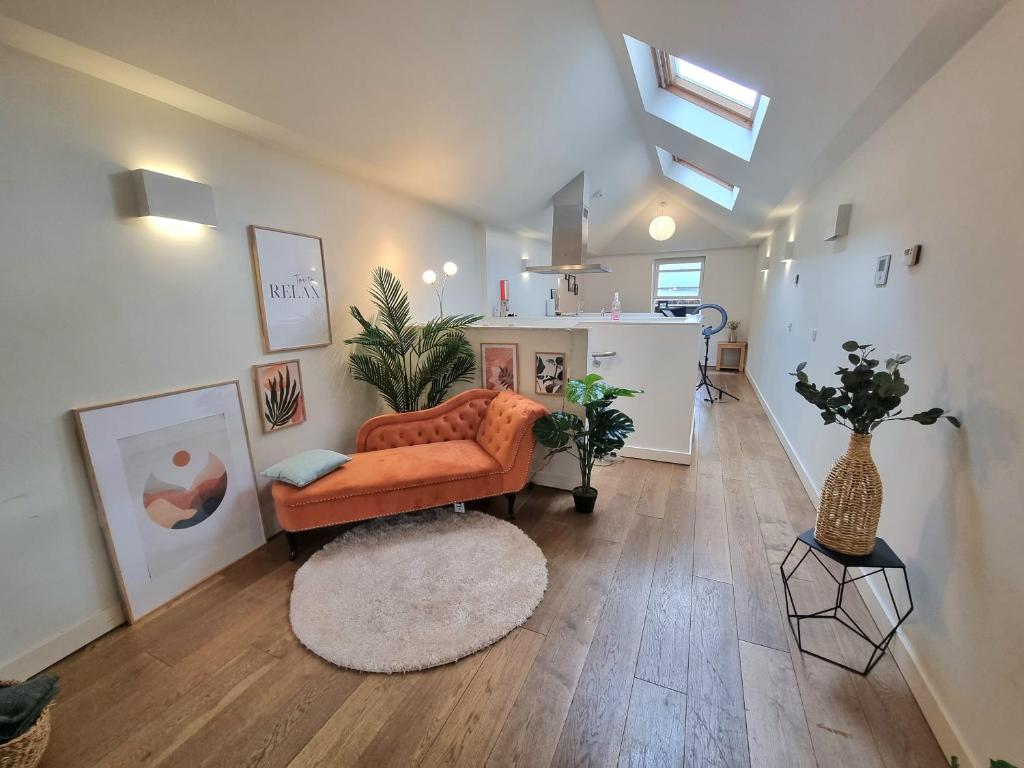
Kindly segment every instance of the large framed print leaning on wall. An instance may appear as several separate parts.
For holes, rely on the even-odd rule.
[[[242,411],[238,380],[74,410],[89,476],[127,616],[132,623],[265,543],[247,431]]]

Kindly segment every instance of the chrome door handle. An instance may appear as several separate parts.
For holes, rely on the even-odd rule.
[[[595,352],[590,354],[594,358],[601,358],[612,357],[616,356],[617,352],[615,351],[610,351],[606,352]]]

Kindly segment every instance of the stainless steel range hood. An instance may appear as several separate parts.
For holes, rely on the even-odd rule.
[[[527,272],[545,274],[568,274],[609,273],[610,269],[600,264],[584,264],[588,248],[589,190],[585,173],[581,173],[553,196],[552,201],[553,209],[552,244],[552,264],[548,266],[527,267]]]

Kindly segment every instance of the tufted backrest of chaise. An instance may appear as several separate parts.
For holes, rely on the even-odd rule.
[[[519,395],[509,392],[501,392],[490,403],[480,424],[476,440],[501,466],[504,471],[509,471],[518,454],[520,444],[537,420],[548,412],[542,405]]]
[[[357,434],[357,451],[361,452],[457,440],[476,440],[480,425],[491,402],[500,394],[493,390],[475,389],[464,392],[433,408],[415,412],[389,414],[372,418],[364,424]]]

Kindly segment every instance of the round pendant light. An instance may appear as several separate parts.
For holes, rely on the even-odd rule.
[[[654,218],[651,222],[649,228],[649,233],[652,238],[657,241],[663,241],[669,239],[674,234],[676,227],[674,219],[670,216],[664,213],[665,203],[661,202],[662,214]]]

